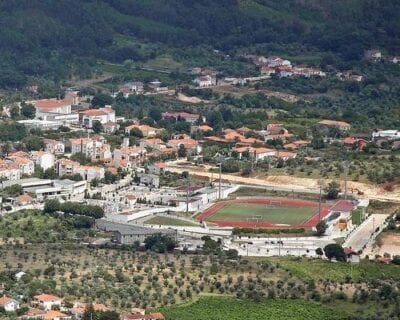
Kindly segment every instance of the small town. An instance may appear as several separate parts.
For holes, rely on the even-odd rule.
[[[0,131],[0,319],[20,320],[222,320],[227,319],[306,320],[310,319],[355,320],[396,320],[400,318],[400,61],[399,4],[395,1],[312,1],[236,0],[212,1],[67,0],[53,2],[33,0],[0,4]]]

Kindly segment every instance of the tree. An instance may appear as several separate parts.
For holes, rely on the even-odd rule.
[[[317,248],[316,250],[316,254],[320,257],[322,257],[322,256],[324,253],[322,249],[321,248]]]
[[[337,199],[340,192],[340,184],[335,181],[333,181],[328,184],[328,185],[324,190],[326,194],[326,198],[331,200],[336,199]]]
[[[325,221],[326,220],[321,220],[316,226],[316,234],[317,236],[321,236],[325,234],[325,230],[326,231],[328,226],[327,225]]]
[[[176,241],[169,236],[160,234],[156,234],[146,237],[145,242],[144,240],[146,250],[150,250],[159,253],[171,252],[176,246]]]
[[[31,104],[26,104],[24,101],[21,105],[21,110],[20,108],[21,115],[25,117],[26,118],[31,119],[35,118],[36,112],[36,111],[35,107]]]
[[[12,106],[9,110],[10,115],[11,119],[16,119],[20,114],[20,110],[18,106]]]
[[[103,127],[100,121],[93,121],[92,128],[93,132],[98,134],[98,133],[102,132],[103,128]]]
[[[38,151],[44,148],[44,144],[43,139],[37,136],[31,135],[23,139],[23,142],[27,151]]]
[[[44,212],[47,213],[53,213],[60,210],[60,202],[56,199],[46,200],[44,207]]]
[[[99,93],[94,96],[91,103],[93,105],[91,106],[99,107],[103,107],[106,105],[112,105],[114,101],[113,97],[107,94],[101,93]]]
[[[178,152],[177,153],[179,158],[183,158],[186,157],[187,153],[186,147],[182,144],[181,144],[178,149]]]
[[[334,243],[332,244],[328,244],[328,245],[324,247],[325,256],[330,260],[334,258],[338,261],[346,261],[346,256],[343,247],[338,244]]]
[[[156,122],[160,121],[162,118],[162,114],[159,108],[156,107],[152,107],[149,111],[148,117],[149,116],[151,118]]]

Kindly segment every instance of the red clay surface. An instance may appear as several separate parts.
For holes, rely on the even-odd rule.
[[[276,229],[302,228],[309,229],[315,227],[318,223],[320,218],[322,219],[328,215],[332,207],[322,203],[321,212],[316,214],[303,224],[297,225],[283,226],[275,224],[264,222],[239,221],[224,221],[208,219],[213,215],[227,205],[232,204],[259,204],[263,205],[276,204],[277,201],[280,201],[282,206],[291,207],[313,207],[318,208],[320,203],[304,200],[278,199],[236,199],[234,200],[227,200],[219,202],[203,212],[203,213],[196,218],[200,221],[208,221],[221,227],[253,228]]]

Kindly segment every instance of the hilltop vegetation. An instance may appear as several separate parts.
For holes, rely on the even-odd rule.
[[[175,0],[171,1],[161,0],[62,0],[58,1],[23,0],[2,2],[0,6],[0,88],[14,88],[41,81],[47,84],[73,76],[88,77],[93,71],[98,59],[114,62],[122,62],[126,60],[145,61],[156,58],[166,49],[173,49],[180,53],[182,48],[209,47],[233,54],[242,48],[253,47],[254,51],[285,52],[292,54],[322,53],[325,59],[332,58],[347,61],[361,58],[364,50],[374,47],[381,47],[389,53],[397,53],[400,49],[400,3],[395,0],[338,1],[296,0],[285,1],[261,0],[223,0],[217,1],[205,0],[191,1]]]

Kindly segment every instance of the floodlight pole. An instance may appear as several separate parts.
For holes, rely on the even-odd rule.
[[[322,198],[322,187],[320,184],[319,193],[319,214],[318,212],[319,216],[319,223],[321,220],[321,208],[322,204],[321,206]]]
[[[187,175],[187,185],[186,202],[186,212],[190,211],[189,210],[189,201],[190,185],[190,174],[188,170]]]
[[[221,183],[222,167],[222,162],[221,162],[217,165],[219,165],[219,200],[221,200]]]

